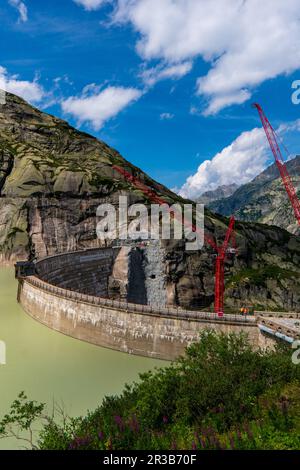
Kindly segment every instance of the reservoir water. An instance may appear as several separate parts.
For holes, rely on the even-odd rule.
[[[10,405],[20,392],[24,390],[29,398],[46,403],[50,412],[54,401],[63,406],[69,416],[79,416],[85,414],[88,409],[92,410],[100,404],[104,396],[120,393],[126,382],[130,383],[138,378],[139,373],[167,364],[161,361],[130,355],[102,348],[65,336],[42,325],[26,315],[16,301],[17,283],[14,278],[13,268],[0,268],[0,341],[4,341],[6,345],[6,365],[0,365],[0,420],[8,412]],[[0,449],[12,449],[22,445],[14,440],[0,439]]]

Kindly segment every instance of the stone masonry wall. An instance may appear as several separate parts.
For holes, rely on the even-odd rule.
[[[164,306],[167,304],[166,283],[165,267],[166,265],[164,261],[165,254],[165,250],[161,246],[159,240],[146,247],[144,251],[144,262],[145,284],[147,299],[147,304],[157,306]]]

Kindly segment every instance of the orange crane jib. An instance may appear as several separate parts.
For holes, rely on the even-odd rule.
[[[233,237],[234,233],[235,217],[231,216],[228,229],[222,246],[218,246],[214,239],[205,233],[201,232],[199,228],[193,224],[191,226],[193,232],[204,235],[204,239],[217,253],[215,279],[215,304],[214,306],[215,312],[220,317],[222,317],[224,313],[224,292],[225,288],[224,279],[224,265],[228,254],[237,252],[235,249],[230,250],[228,249],[230,241]],[[113,164],[112,168],[124,177],[137,188],[143,192],[150,200],[161,205],[165,205],[172,214],[172,216],[176,218],[180,217],[180,223],[182,223],[181,215],[177,215],[169,206],[165,200],[157,195],[156,192],[143,183],[140,179],[134,176],[123,168]]]
[[[264,129],[278,168],[284,185],[289,198],[293,208],[296,219],[300,226],[300,202],[297,195],[296,191],[288,171],[284,160],[277,140],[275,131],[269,121],[264,112],[262,108],[257,102],[252,105],[257,109]]]

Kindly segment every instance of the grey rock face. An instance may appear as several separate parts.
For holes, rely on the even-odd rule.
[[[112,165],[117,164],[143,179],[156,193],[169,203],[184,201],[125,160],[119,153],[100,141],[69,126],[66,122],[41,112],[16,96],[7,94],[6,104],[0,107],[0,262],[29,258],[33,259],[55,254],[102,246],[96,235],[96,211],[99,204],[110,203],[117,206],[120,195],[128,195],[129,204],[135,202],[150,202],[141,192],[113,170]],[[300,243],[299,238],[279,228],[253,223],[236,223],[238,255],[235,259],[229,259],[226,265],[226,306],[231,307],[251,303],[259,307],[300,310]],[[145,249],[143,255],[138,251],[131,257],[122,260],[124,270],[107,281],[111,296],[134,299],[133,293],[139,291],[135,298],[141,302],[175,305],[190,308],[208,308],[212,306],[214,295],[215,252],[207,243],[201,251],[186,252],[184,242],[171,240]],[[223,243],[229,220],[206,211],[205,230],[219,243]],[[263,176],[262,188],[267,184],[276,184]]]
[[[0,249],[1,260],[12,260],[20,257],[35,256],[40,257],[66,251],[88,247],[93,247],[98,243],[95,239],[95,216],[98,205],[106,202],[117,203],[119,194],[128,195],[130,203],[144,200],[143,194],[139,191],[114,169],[112,165],[117,165],[143,180],[168,201],[179,200],[177,196],[125,160],[118,152],[99,140],[75,129],[63,121],[53,116],[43,113],[16,96],[6,93],[6,104],[0,106]]]
[[[237,184],[233,183],[234,184],[227,185],[223,185],[214,190],[204,192],[197,200],[197,202],[202,204],[207,205],[213,202],[230,196],[237,190],[239,186]]]
[[[144,261],[145,283],[148,304],[158,306],[165,306],[167,303],[166,289],[165,256],[165,251],[159,242],[153,241],[150,245],[145,248],[144,253]]]
[[[229,308],[238,308],[244,306],[253,306],[259,309],[294,310],[299,312],[300,304],[300,242],[298,238],[281,229],[260,224],[247,224],[239,222],[236,225],[237,256],[228,259],[225,266],[225,305]],[[215,252],[206,244],[202,251],[196,252],[189,252],[184,250],[180,243],[171,244],[166,243],[166,254],[167,292],[171,293],[176,304],[187,308],[206,309],[213,307],[214,295]],[[224,239],[227,224],[217,223],[215,219],[211,221],[214,227],[210,229],[220,245]],[[206,221],[207,228],[211,227],[209,216]]]

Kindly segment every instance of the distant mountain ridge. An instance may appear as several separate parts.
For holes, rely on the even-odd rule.
[[[261,173],[254,180],[240,187],[230,196],[208,203],[208,207],[212,210],[220,214],[227,216],[233,214],[241,221],[265,223],[271,225],[276,225],[293,233],[299,233],[299,227],[296,221],[292,207],[278,171],[276,164],[274,163]],[[300,154],[293,159],[287,162],[287,167],[299,197],[300,197]]]
[[[234,183],[233,184],[227,185],[222,185],[217,188],[214,190],[207,191],[202,194],[201,195],[197,200],[198,203],[201,203],[206,205],[218,200],[229,197],[230,196],[238,189],[239,185]]]

